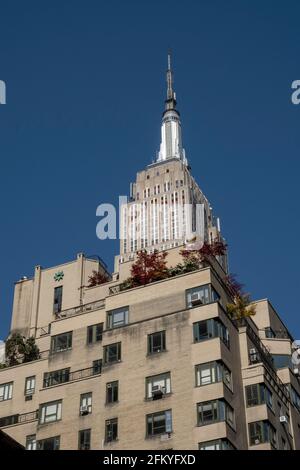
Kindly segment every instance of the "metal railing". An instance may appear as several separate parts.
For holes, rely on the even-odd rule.
[[[101,299],[96,301],[85,304],[58,312],[55,315],[56,319],[61,319],[84,313],[90,312],[99,309],[105,308],[105,299]]]
[[[59,373],[59,371],[54,371],[52,378],[51,376],[46,378],[43,383],[43,388],[45,388],[61,384],[75,381],[80,380],[101,374],[102,370],[102,364],[99,366],[95,366],[75,371],[62,374],[61,376],[55,377],[55,372]]]
[[[14,425],[19,424],[24,424],[30,422],[35,421],[38,419],[38,415],[39,411],[35,409],[35,411],[27,413],[21,414],[17,414],[0,418],[0,428]]]

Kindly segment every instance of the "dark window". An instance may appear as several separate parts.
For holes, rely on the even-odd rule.
[[[199,450],[235,450],[234,446],[231,443],[228,439],[224,438],[220,439],[208,441],[200,443],[199,444]]]
[[[234,412],[231,406],[223,399],[215,400],[200,403],[197,405],[198,415],[198,425],[201,426],[210,424],[215,422],[219,422],[226,421],[230,426],[234,427]]]
[[[113,343],[115,344],[108,345],[104,347],[104,360],[105,364],[109,364],[117,362],[121,360],[121,343]]]
[[[166,350],[166,333],[165,331],[161,331],[148,335],[148,354],[158,353]]]
[[[271,409],[273,405],[272,400],[272,394],[269,389],[268,389],[264,383],[259,383],[261,384],[253,384],[245,387],[246,393],[246,397],[247,405],[248,407],[255,406],[263,404],[267,404]]]
[[[53,310],[55,314],[61,312],[62,308],[62,299],[63,287],[61,286],[54,288],[54,301]]]
[[[36,450],[37,447],[36,436],[35,434],[31,435],[26,436],[26,445],[25,443],[26,450]]]
[[[107,327],[110,329],[120,327],[125,325],[128,324],[128,315],[129,311],[128,307],[122,307],[108,312],[107,317]]]
[[[276,337],[275,333],[272,329],[271,327],[266,327],[265,330],[265,337],[268,338],[274,338]]]
[[[113,381],[115,382],[110,382],[106,384],[106,403],[113,403],[118,401],[118,381]]]
[[[78,449],[81,450],[90,450],[91,436],[91,430],[90,429],[86,429],[84,430],[80,430],[79,432],[78,445]]]
[[[291,367],[292,369],[292,365],[291,356],[289,355],[283,355],[273,354],[272,357],[273,357],[274,365],[276,369],[288,367]]]
[[[164,411],[147,415],[146,419],[147,423],[147,435],[148,437],[158,435],[158,434],[171,433],[172,431],[172,414],[171,410],[166,410],[168,411]]]
[[[113,418],[115,419],[106,420],[105,425],[105,442],[110,442],[114,441],[118,439],[118,422],[117,418]]]
[[[214,318],[194,323],[193,325],[194,341],[199,342],[209,339],[218,337],[225,343],[228,348],[230,344],[228,330],[225,326],[218,318]]]
[[[187,307],[189,308],[201,305],[207,304],[218,301],[220,297],[211,284],[204,285],[190,289],[189,288],[186,292]]]
[[[51,353],[61,352],[72,348],[72,332],[68,332],[66,333],[61,334],[54,336],[52,336],[51,341]]]
[[[59,384],[64,383],[69,381],[70,373],[70,368],[66,368],[60,370],[48,372],[44,374],[43,386],[44,388]]]
[[[274,428],[269,421],[265,420],[266,421],[260,421],[254,422],[249,424],[249,431],[250,445],[257,445],[262,443],[269,442],[274,446],[276,446],[276,432]]]
[[[102,359],[98,359],[93,361],[93,373],[94,375],[99,374],[101,373],[102,369]]]
[[[38,441],[38,450],[59,450],[60,444],[60,436],[55,436],[57,437],[53,437],[41,440]]]
[[[87,332],[87,344],[90,344],[102,341],[103,327],[103,323],[99,323],[101,324],[97,324],[89,326],[88,325]]]
[[[12,415],[0,418],[0,427],[11,426],[9,425],[17,424],[19,421],[19,414],[15,414],[17,415]]]

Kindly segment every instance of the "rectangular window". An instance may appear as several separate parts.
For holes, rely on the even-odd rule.
[[[41,440],[38,441],[38,445],[37,446],[38,450],[59,450],[60,446],[60,436],[55,436],[57,437],[53,437]]]
[[[129,307],[123,307],[121,308],[115,309],[107,313],[107,328],[110,329],[121,327],[127,324],[128,324]]]
[[[10,426],[19,422],[19,414],[14,414],[16,415],[12,415],[3,417],[0,418],[0,427]]]
[[[231,346],[230,345],[229,336],[228,330],[219,318],[210,319],[194,323],[193,326],[194,341],[199,342],[210,339],[218,337],[222,340],[227,347]]]
[[[121,361],[121,343],[119,342],[120,343],[115,343],[104,347],[104,360],[105,364],[110,364]]]
[[[34,376],[30,376],[25,379],[25,388],[24,392],[25,396],[28,396],[34,394],[35,390],[36,377]]]
[[[263,404],[267,404],[272,410],[273,405],[272,398],[272,394],[269,389],[268,389],[264,383],[259,383],[261,384],[253,384],[245,387],[246,394],[246,398],[247,406],[250,407],[259,405]]]
[[[106,403],[108,404],[118,402],[118,381],[113,381],[115,382],[110,382],[106,384]]]
[[[272,329],[271,327],[266,327],[265,330],[265,337],[268,338],[274,338],[276,337],[275,333]]]
[[[147,415],[146,419],[147,425],[147,437],[149,437],[161,434],[168,433],[172,432],[172,410],[164,411]]]
[[[13,386],[13,382],[8,382],[10,383],[5,383],[0,385],[0,402],[12,399]]]
[[[91,344],[102,341],[103,327],[103,323],[99,323],[99,324],[92,325],[87,327],[87,344]]]
[[[79,431],[78,444],[78,449],[81,450],[90,450],[91,440],[91,429],[84,429],[86,430],[81,430]]]
[[[223,381],[228,388],[232,391],[232,376],[231,372],[227,367],[222,361],[214,361],[209,363],[201,364],[195,366],[196,376],[196,386],[202,386]]]
[[[274,365],[276,369],[284,368],[289,367],[293,368],[292,364],[291,357],[290,355],[286,355],[272,354],[273,360]]]
[[[44,388],[63,383],[68,382],[70,377],[70,368],[64,368],[66,369],[62,369],[45,373],[44,372],[43,386]]]
[[[186,290],[186,296],[187,308],[191,308],[197,306],[207,304],[218,301],[220,297],[211,284],[205,285]]]
[[[290,386],[290,394],[293,405],[300,411],[300,396],[296,391],[293,386]]]
[[[166,394],[171,393],[171,381],[170,372],[169,372],[157,375],[146,378],[146,398],[155,400],[161,398]]]
[[[35,434],[31,435],[26,436],[26,442],[25,446],[26,450],[35,450],[37,449],[37,445],[36,436]]]
[[[98,359],[93,361],[93,373],[94,375],[99,374],[101,373],[102,369],[102,359]]]
[[[40,405],[39,416],[39,422],[40,424],[44,424],[53,422],[57,421],[61,419],[62,411],[62,399],[57,401],[50,402]]]
[[[225,421],[232,427],[234,427],[234,412],[232,408],[226,401],[222,399],[217,399],[219,400],[214,400],[200,403],[197,405],[198,417],[198,426],[202,426],[207,425],[212,423]]]
[[[62,308],[62,300],[63,286],[59,286],[54,289],[54,299],[53,310],[54,314],[61,312]]]
[[[276,447],[276,432],[274,428],[269,421],[265,420],[266,421],[260,421],[254,422],[249,424],[249,433],[250,445],[256,445],[268,442],[272,444],[272,445]]]
[[[92,411],[92,392],[88,392],[80,395],[80,409],[79,411],[81,416],[83,416],[91,413]]]
[[[55,353],[65,351],[72,348],[72,331],[68,332],[54,336],[51,337],[51,353]]]
[[[166,333],[165,331],[161,331],[148,335],[148,354],[152,354],[162,352],[166,350]]]
[[[108,443],[114,441],[116,441],[118,438],[118,420],[117,418],[113,418],[115,419],[106,420],[105,425],[105,442]]]
[[[199,450],[235,450],[234,446],[231,443],[228,439],[224,438],[220,439],[208,441],[200,443],[199,444]]]

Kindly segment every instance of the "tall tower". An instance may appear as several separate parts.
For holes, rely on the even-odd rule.
[[[134,258],[134,253],[145,248],[148,252],[155,250],[162,251],[184,245],[188,240],[196,238],[202,242],[211,242],[216,239],[221,239],[219,219],[214,218],[209,202],[195,181],[191,173],[182,144],[182,138],[180,114],[176,107],[176,97],[173,87],[173,73],[171,67],[171,58],[169,53],[168,57],[167,80],[167,96],[165,102],[165,108],[162,116],[160,149],[155,162],[149,165],[143,170],[137,173],[136,182],[131,185],[130,201],[121,207],[120,240],[120,262],[127,261]],[[221,260],[225,268],[227,260]]]

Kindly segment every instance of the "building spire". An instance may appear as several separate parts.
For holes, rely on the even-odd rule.
[[[168,59],[167,80],[167,98],[165,102],[165,109],[168,110],[175,109],[176,105],[176,95],[173,89],[173,74],[171,66],[171,53],[169,50],[168,55]]]

